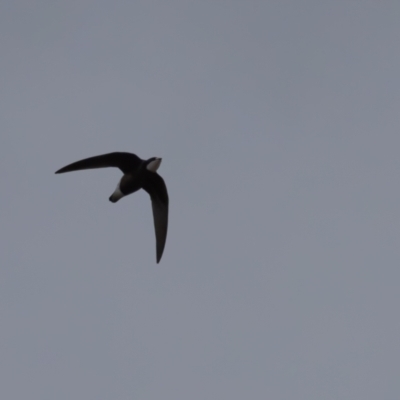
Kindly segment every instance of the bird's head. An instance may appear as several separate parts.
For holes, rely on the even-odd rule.
[[[161,164],[162,158],[154,157],[152,157],[146,161],[146,169],[152,172],[156,172]]]

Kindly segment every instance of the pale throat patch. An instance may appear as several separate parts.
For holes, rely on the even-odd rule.
[[[125,196],[120,189],[120,184],[119,182],[115,190],[111,196],[111,197],[113,201],[117,201],[123,197]]]
[[[152,161],[149,164],[148,163],[146,168],[150,171],[152,172],[156,172],[158,169],[161,163],[162,159],[160,158],[156,158],[156,159]]]

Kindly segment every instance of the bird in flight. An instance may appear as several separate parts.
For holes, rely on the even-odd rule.
[[[125,152],[113,152],[88,158],[75,162],[64,167],[55,172],[56,174],[80,170],[93,169],[111,167],[118,167],[124,174],[109,199],[114,204],[123,197],[133,193],[143,188],[150,196],[152,204],[156,241],[156,255],[157,263],[159,263],[164,250],[166,240],[168,224],[168,211],[169,199],[166,186],[164,180],[157,172],[162,160],[161,158],[153,157],[147,160],[143,160],[134,154]]]

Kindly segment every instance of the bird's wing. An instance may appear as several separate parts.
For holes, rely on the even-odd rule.
[[[169,200],[166,186],[162,177],[156,173],[148,172],[144,180],[143,189],[149,194],[151,198],[154,222],[156,241],[156,249],[157,263],[159,263],[163,253],[167,236]]]
[[[125,152],[115,152],[106,154],[92,157],[81,160],[68,165],[56,171],[56,174],[80,170],[101,168],[112,167],[116,167],[123,171],[122,172],[126,173],[138,166],[139,166],[142,160],[134,154]]]

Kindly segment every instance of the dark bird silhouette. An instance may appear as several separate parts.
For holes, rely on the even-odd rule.
[[[108,200],[115,203],[123,197],[133,193],[143,188],[150,196],[152,204],[156,241],[156,255],[157,263],[159,263],[163,253],[167,236],[169,199],[165,183],[162,177],[156,172],[160,165],[162,160],[161,158],[153,157],[147,160],[143,160],[134,154],[125,152],[115,152],[88,158],[70,164],[56,171],[56,174],[80,170],[113,167],[119,168],[124,174],[113,193]]]

